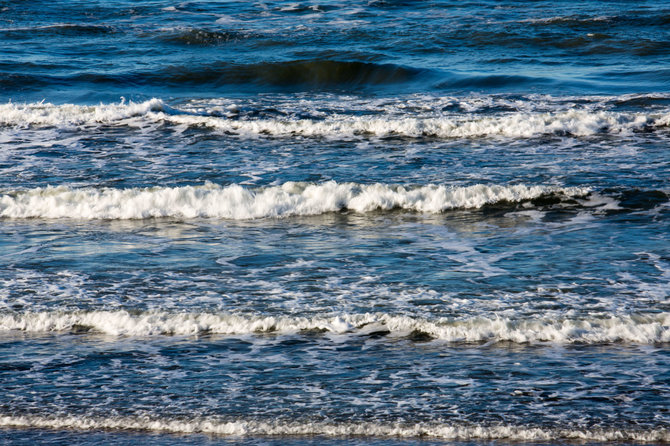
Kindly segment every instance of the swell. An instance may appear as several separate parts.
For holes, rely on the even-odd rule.
[[[199,186],[138,188],[121,189],[103,188],[71,188],[66,186],[38,188],[20,191],[8,191],[0,196],[0,218],[97,219],[118,220],[156,218],[174,218],[178,219],[213,218],[238,220],[301,215],[315,215],[346,210],[362,213],[400,209],[413,212],[438,213],[453,209],[476,209],[487,205],[519,202],[540,199],[547,203],[587,196],[589,189],[573,187],[563,188],[547,186],[503,185],[476,185],[465,187],[434,185],[407,187],[398,185],[342,183],[332,181],[321,184],[289,182],[282,185],[255,189],[248,189],[238,185],[222,186],[209,183]]]
[[[96,128],[106,125],[119,125],[143,127],[149,124],[210,129],[215,131],[242,136],[286,137],[295,136],[327,138],[395,137],[418,138],[477,138],[484,137],[533,138],[545,135],[571,136],[578,137],[606,134],[628,135],[665,129],[670,125],[670,109],[656,107],[643,111],[621,111],[573,107],[568,104],[557,110],[532,110],[532,101],[527,106],[531,109],[492,113],[477,113],[465,111],[456,113],[434,107],[441,101],[420,103],[418,110],[404,109],[402,104],[396,104],[389,110],[380,110],[371,105],[354,114],[339,110],[328,113],[321,113],[321,117],[306,118],[301,116],[299,110],[273,117],[240,116],[235,109],[221,117],[221,107],[199,107],[197,111],[171,108],[158,98],[146,101],[86,106],[69,104],[57,105],[46,103],[17,104],[9,103],[0,105],[0,127],[27,128],[52,127],[66,129]]]
[[[32,333],[65,332],[81,333],[85,332],[100,333],[113,336],[176,336],[215,334],[225,335],[323,333],[353,336],[386,336],[390,338],[408,338],[415,341],[438,340],[450,343],[491,343],[508,342],[520,344],[546,342],[561,344],[599,344],[620,343],[653,344],[670,342],[670,313],[638,314],[582,318],[542,319],[504,317],[490,318],[481,317],[466,319],[439,319],[433,320],[382,313],[348,314],[308,317],[241,315],[222,313],[171,313],[160,311],[133,313],[123,310],[99,311],[4,313],[0,315],[0,331],[22,331]]]
[[[267,62],[247,64],[223,62],[197,66],[167,65],[148,71],[133,70],[115,73],[105,72],[82,72],[76,69],[73,73],[55,74],[24,73],[22,65],[16,65],[16,71],[6,71],[0,74],[4,77],[13,77],[10,83],[2,86],[8,91],[30,87],[34,88],[47,85],[57,85],[88,84],[114,86],[126,88],[130,85],[137,86],[176,87],[215,87],[233,86],[237,89],[247,87],[251,85],[282,89],[295,90],[329,88],[337,90],[358,87],[405,83],[419,79],[427,71],[398,65],[356,61],[323,60],[322,59],[279,62]],[[190,45],[208,46],[217,45],[240,38],[241,35],[200,31],[194,31],[164,37],[168,42]]]
[[[493,48],[513,48],[526,47],[533,51],[550,49],[569,50],[580,56],[593,55],[624,55],[643,57],[668,55],[670,51],[668,47],[668,40],[664,36],[643,38],[635,34],[629,34],[629,29],[622,33],[617,33],[607,29],[600,28],[592,32],[562,32],[558,30],[549,33],[537,29],[535,33],[528,33],[528,27],[525,23],[524,26],[513,31],[501,31],[480,30],[470,33],[467,40],[462,35],[449,37],[444,39],[446,43],[461,43],[479,49],[489,50]],[[507,83],[515,85],[549,85],[558,83],[550,78],[518,76],[516,82],[512,82],[515,76],[491,76],[491,80],[500,82],[506,78]],[[483,82],[487,78],[481,78],[480,83],[474,82],[464,84],[474,86],[499,86],[494,82]],[[583,80],[572,79],[569,85],[589,87]],[[556,61],[538,58],[535,62],[542,64],[555,65]],[[629,76],[633,72],[627,72]]]
[[[516,87],[523,86],[527,88],[530,86],[551,86],[557,83],[554,79],[547,77],[537,77],[517,75],[501,74],[482,75],[478,74],[472,74],[467,76],[451,76],[447,79],[437,83],[436,88],[441,89],[466,88],[483,88],[492,89],[504,87]]]
[[[659,11],[647,12],[631,10],[623,14],[602,15],[596,10],[590,15],[583,14],[559,16],[532,17],[496,22],[488,27],[459,28],[453,31],[438,34],[437,38],[446,44],[460,43],[464,45],[482,49],[505,48],[514,52],[521,47],[546,55],[549,49],[568,49],[573,52],[570,56],[595,54],[608,56],[614,54],[641,56],[659,56],[668,54],[668,36],[664,31],[670,21],[670,15]],[[556,59],[552,60],[541,58],[548,63],[557,63]]]
[[[610,428],[552,428],[501,424],[495,425],[483,425],[447,422],[412,423],[402,422],[359,422],[353,421],[341,423],[318,421],[264,421],[249,419],[229,420],[211,417],[186,419],[159,418],[150,416],[97,418],[81,416],[70,416],[0,415],[0,427],[11,428],[70,429],[86,431],[97,430],[116,430],[147,431],[182,434],[200,433],[222,436],[296,436],[398,438],[433,438],[445,440],[501,440],[518,442],[535,441],[589,441],[612,442],[628,441],[641,442],[670,442],[670,431],[665,428],[614,429]]]
[[[316,59],[281,62],[271,62],[251,64],[241,64],[219,63],[214,65],[201,67],[172,67],[155,74],[147,74],[146,77],[156,82],[163,82],[175,85],[201,85],[252,84],[282,87],[348,87],[368,84],[373,85],[402,83],[416,79],[422,72],[421,70],[390,64],[382,64],[370,62],[327,60]]]

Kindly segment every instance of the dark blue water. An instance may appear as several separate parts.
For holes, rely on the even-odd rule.
[[[284,2],[30,2],[0,1],[0,324],[0,442],[10,444],[398,444],[551,444],[668,443],[670,437],[670,2],[448,2],[444,1]]]
[[[266,2],[225,2],[213,5],[208,2],[131,2],[3,3],[1,35],[5,44],[2,62],[2,97],[16,101],[29,99],[81,103],[118,100],[119,95],[135,98],[213,98],[281,92],[299,93],[328,91],[394,95],[407,92],[434,92],[438,94],[501,93],[590,94],[662,93],[670,87],[668,24],[670,13],[667,2],[477,2],[391,1],[329,2],[318,3]]]

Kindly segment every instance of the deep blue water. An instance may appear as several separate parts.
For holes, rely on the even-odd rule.
[[[588,444],[670,443],[670,2],[473,1],[237,2],[0,2],[0,440],[4,444],[394,444]]]

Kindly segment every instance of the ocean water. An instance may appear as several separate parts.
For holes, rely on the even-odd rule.
[[[325,1],[320,2],[10,1],[0,4],[0,444],[302,445],[654,444],[670,442],[670,5],[669,1]]]

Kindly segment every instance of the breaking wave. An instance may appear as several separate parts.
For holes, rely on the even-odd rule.
[[[44,312],[0,314],[0,331],[21,331],[33,333],[60,332],[89,332],[117,336],[180,336],[212,334],[233,335],[260,334],[264,333],[281,335],[316,332],[355,336],[379,335],[398,338],[406,337],[416,340],[439,340],[451,343],[510,342],[519,344],[542,342],[565,344],[583,343],[588,344],[621,343],[650,344],[670,342],[670,313],[621,315],[605,317],[550,319],[519,319],[499,317],[494,318],[448,319],[429,320],[407,316],[399,316],[382,313],[349,314],[319,317],[253,316],[218,313],[171,313],[156,311],[133,313],[123,310],[110,311]]]
[[[200,433],[225,436],[303,436],[346,437],[409,438],[434,438],[448,440],[496,440],[519,441],[551,441],[562,440],[585,441],[614,441],[665,442],[670,441],[670,432],[666,429],[560,428],[531,427],[508,425],[485,425],[442,423],[433,422],[412,424],[408,423],[350,422],[341,423],[314,421],[294,421],[223,420],[215,418],[173,419],[161,419],[148,416],[101,418],[70,416],[51,417],[43,416],[26,416],[0,415],[0,426],[14,428],[70,429],[87,431],[94,430],[123,430],[146,431],[181,434]]]
[[[288,115],[266,118],[245,117],[233,114],[221,116],[220,106],[196,112],[174,109],[157,98],[138,103],[101,104],[94,107],[68,104],[56,105],[45,103],[19,104],[11,103],[0,105],[0,126],[24,128],[53,127],[67,129],[97,128],[104,125],[143,127],[149,124],[210,129],[216,131],[243,136],[287,137],[292,136],[334,138],[380,137],[435,138],[466,138],[489,137],[530,138],[546,135],[586,136],[600,134],[630,134],[635,132],[652,131],[670,126],[670,111],[664,108],[649,112],[631,112],[570,108],[551,111],[521,111],[491,114],[463,113],[442,114],[439,110],[430,112],[431,102],[421,105],[428,113],[380,113],[373,108],[357,115],[335,112],[316,118],[304,118]]]
[[[103,188],[71,188],[66,186],[38,188],[21,191],[10,191],[0,195],[0,218],[140,219],[169,217],[182,219],[201,218],[247,219],[301,215],[315,215],[346,210],[362,213],[378,210],[400,209],[414,212],[437,213],[452,209],[479,208],[486,205],[504,202],[517,202],[552,196],[567,198],[584,196],[589,193],[589,189],[573,187],[477,185],[466,187],[451,187],[440,185],[409,187],[379,184],[338,183],[332,181],[319,184],[288,182],[283,185],[256,189],[248,189],[238,185],[220,186],[210,183],[199,186],[138,188],[121,189]]]

